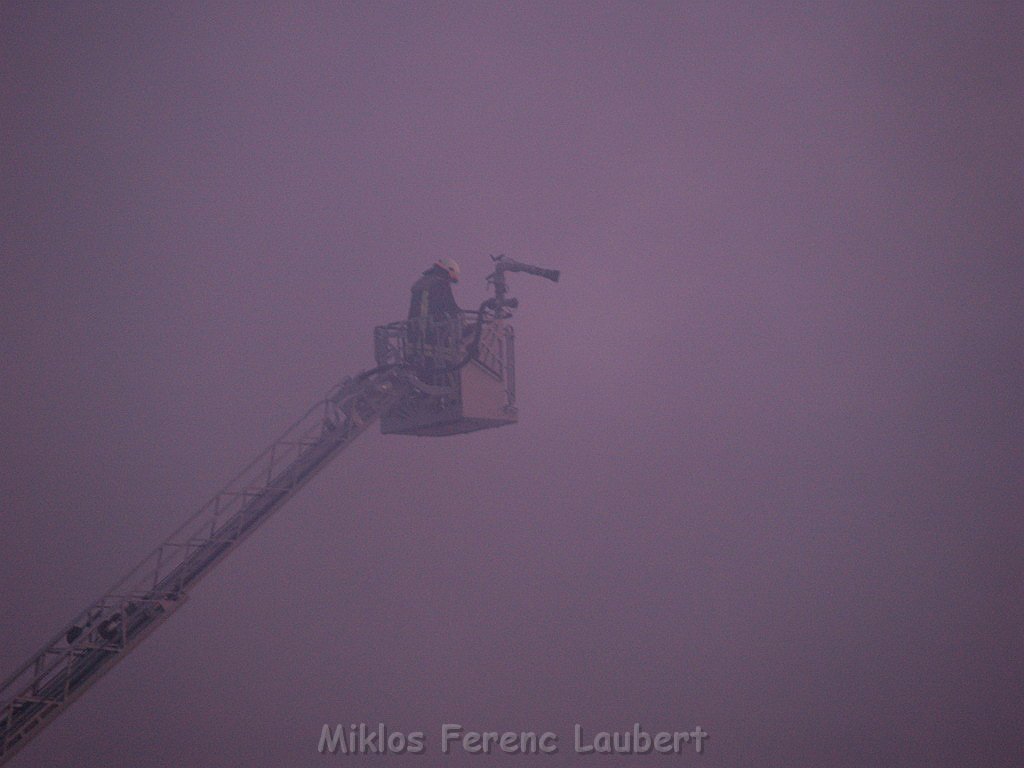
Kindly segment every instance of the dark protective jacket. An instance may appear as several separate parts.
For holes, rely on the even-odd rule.
[[[451,284],[446,272],[438,267],[430,267],[412,286],[412,294],[408,318],[428,317],[435,320],[453,317],[457,316],[461,311],[455,301],[451,288]]]

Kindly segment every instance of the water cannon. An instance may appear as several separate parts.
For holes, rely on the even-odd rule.
[[[503,254],[496,257],[492,256],[492,260],[496,263],[496,272],[523,272],[545,278],[554,282],[558,282],[560,275],[560,270],[547,269],[517,261]]]
[[[505,277],[505,272],[521,272],[541,277],[554,282],[558,282],[560,277],[560,270],[548,269],[521,262],[502,254],[498,256],[490,256],[495,265],[494,272],[487,277],[487,282],[494,287],[495,297],[485,302],[486,306],[505,316],[509,314],[507,310],[516,308],[519,304],[515,298],[507,298],[507,283]]]

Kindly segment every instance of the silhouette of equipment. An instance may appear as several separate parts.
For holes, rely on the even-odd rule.
[[[503,255],[494,258],[494,271],[486,280],[495,292],[477,311],[438,321],[420,318],[381,326],[374,330],[376,368],[345,379],[311,408],[110,590],[80,612],[0,685],[0,765],[7,761],[184,603],[193,587],[353,441],[379,419],[382,433],[427,436],[446,436],[516,423],[514,333],[506,321],[519,302],[507,296],[506,272],[523,272],[558,282],[560,272],[517,262]]]

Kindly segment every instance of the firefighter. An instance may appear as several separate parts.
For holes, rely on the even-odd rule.
[[[462,310],[458,307],[452,292],[452,284],[458,282],[460,269],[456,261],[449,258],[440,258],[413,284],[407,334],[406,362],[414,363],[420,370],[420,375],[428,382],[439,385],[448,384],[451,373],[448,369],[455,364],[461,355],[462,323]]]
[[[457,317],[462,313],[454,298],[451,286],[459,280],[460,268],[455,260],[448,258],[440,258],[412,285],[412,297],[408,316],[410,320],[418,318],[426,322],[428,318],[433,321],[438,321]]]

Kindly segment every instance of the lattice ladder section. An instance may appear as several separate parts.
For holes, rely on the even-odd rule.
[[[345,380],[312,408],[104,596],[77,615],[72,622],[0,685],[0,765],[7,760],[180,606],[191,587],[286,502],[328,462],[413,389],[409,378],[398,370]]]

